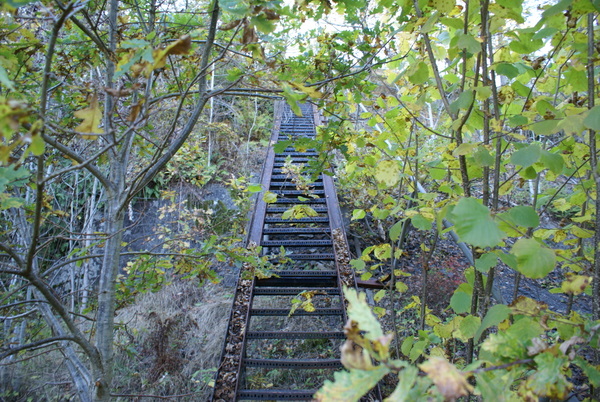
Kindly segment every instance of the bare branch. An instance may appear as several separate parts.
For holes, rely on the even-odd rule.
[[[17,354],[22,351],[30,349],[34,349],[47,346],[59,341],[68,341],[77,342],[76,337],[66,336],[59,336],[57,337],[53,337],[38,341],[12,348],[10,348],[1,354],[0,355],[0,361],[12,355]]]

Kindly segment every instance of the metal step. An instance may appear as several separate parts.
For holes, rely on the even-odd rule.
[[[290,181],[285,181],[287,182],[272,182],[271,181],[269,190],[275,190],[279,188],[280,189],[284,187],[288,187],[297,188],[296,184],[295,184]],[[314,182],[309,184],[309,187],[312,189],[324,188],[324,185],[322,181],[318,181],[320,182]]]
[[[290,160],[294,163],[306,163],[315,158],[299,157],[295,157],[297,158],[293,158]],[[275,160],[275,164],[279,163],[283,163],[286,162],[286,157],[277,157],[276,155]]]
[[[339,359],[316,359],[312,360],[292,359],[279,360],[273,359],[257,359],[247,358],[243,360],[243,364],[247,367],[273,368],[292,369],[335,369],[343,367]]]
[[[330,218],[326,217],[310,217],[306,218],[290,219],[272,218],[266,217],[264,223],[269,224],[281,224],[304,223],[328,223]]]
[[[304,291],[313,292],[322,292],[328,295],[340,295],[340,289],[332,287],[330,288],[301,288],[303,289],[295,288],[286,288],[278,287],[274,288],[262,287],[256,287],[253,292],[253,296],[295,296]]]
[[[287,247],[319,247],[332,246],[333,244],[332,240],[327,239],[325,240],[264,240],[261,242],[261,246],[268,247],[278,247],[282,246]]]
[[[297,190],[276,190],[272,192],[276,194],[279,196],[299,196],[310,197],[310,195],[308,195],[303,191]],[[313,190],[315,191],[310,191],[310,194],[311,194],[319,196],[326,194],[324,190]]]
[[[246,339],[345,339],[344,332],[340,331],[318,332],[291,332],[265,331],[248,331],[246,334]]]
[[[277,286],[282,287],[325,287],[327,288],[337,286],[338,283],[337,272],[333,271],[287,271],[295,274],[292,276],[282,276],[280,271],[275,271],[274,274],[280,276],[254,280],[256,286],[275,287]],[[320,275],[306,275],[311,273],[322,274]],[[326,274],[329,272],[333,272],[333,274]]]
[[[313,401],[313,395],[318,391],[317,389],[311,390],[291,390],[259,389],[255,390],[243,389],[238,391],[236,400],[287,400],[291,401],[306,400]]]
[[[311,156],[315,157],[319,154],[315,152],[283,152],[281,153],[276,153],[275,155],[276,159],[278,157],[283,157],[292,156],[307,157]]]
[[[271,180],[290,180],[289,176],[286,174],[275,174],[271,176]],[[319,175],[315,181],[321,181],[322,179],[322,175]]]
[[[269,204],[267,207],[266,213],[282,213],[287,211],[292,207],[271,207]],[[316,206],[311,208],[318,213],[327,213],[328,211],[327,207],[321,206]]]
[[[328,316],[343,315],[344,311],[342,309],[330,308],[316,308],[315,311],[310,312],[303,310],[299,308],[291,316]],[[287,316],[291,313],[289,308],[287,309],[251,309],[249,313],[253,316]]]
[[[300,261],[304,260],[313,261],[335,261],[335,254],[326,254],[320,253],[318,254],[291,254],[286,256],[286,257],[295,261]]]
[[[320,227],[302,228],[282,228],[276,227],[278,228],[263,228],[263,235],[281,235],[288,234],[292,235],[305,234],[327,234],[331,233],[331,229],[327,227],[319,228]]]
[[[311,198],[305,201],[298,200],[297,198],[277,198],[277,199],[274,204],[326,204],[326,199],[322,198],[313,199]]]

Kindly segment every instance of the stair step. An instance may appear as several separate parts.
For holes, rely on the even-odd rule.
[[[270,204],[267,208],[266,213],[282,213],[287,211],[291,208],[289,207],[271,207]],[[318,213],[327,213],[328,211],[327,207],[321,206],[316,206],[311,208]]]
[[[289,176],[285,174],[275,174],[271,176],[271,180],[290,180]],[[322,179],[322,175],[319,175],[315,181],[321,181]]]
[[[331,233],[331,229],[327,227],[320,228],[316,227],[309,228],[263,228],[263,234],[266,235],[270,234],[274,235],[281,234],[291,234],[295,235],[302,234],[327,234]]]
[[[255,359],[247,358],[242,360],[246,367],[274,368],[291,369],[335,369],[343,367],[339,359],[316,359],[312,360],[290,359],[281,360],[269,359]]]
[[[301,309],[297,309],[291,316],[328,316],[343,315],[343,310],[334,308],[316,308],[315,311],[309,312]],[[289,308],[287,309],[251,309],[249,313],[253,316],[287,316],[291,313]]]
[[[293,219],[270,218],[265,218],[265,223],[270,224],[283,223],[281,224],[302,223],[325,223],[329,222],[329,217],[312,217]]]
[[[312,199],[312,198],[305,201],[298,200],[297,198],[277,198],[277,199],[274,204],[324,204],[326,203],[326,199],[322,198]]]
[[[313,292],[322,292],[328,295],[340,295],[340,290],[337,288],[308,288],[304,289],[294,288],[280,288],[256,287],[253,292],[254,296],[295,296],[304,291]]]
[[[323,240],[264,240],[261,242],[261,246],[268,247],[278,247],[282,246],[287,247],[317,247],[332,246],[333,244],[332,240],[327,239]],[[291,255],[287,257],[291,257]]]
[[[286,181],[284,182],[272,182],[271,181],[269,190],[273,190],[280,189],[284,187],[289,187],[296,188],[296,184],[295,184],[290,181]],[[320,182],[315,182],[308,184],[312,191],[312,189],[317,189],[324,188],[323,181],[318,181]]]
[[[291,400],[295,401],[302,400],[313,400],[313,395],[318,391],[317,389],[311,390],[286,390],[264,389],[251,390],[249,389],[240,389],[237,394],[237,400]]]
[[[268,331],[248,331],[246,334],[246,339],[344,339],[345,337],[344,332],[340,331],[318,332],[290,332]]]

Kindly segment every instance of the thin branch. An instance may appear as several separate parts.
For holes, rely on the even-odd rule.
[[[522,365],[520,364],[526,365],[530,364],[534,362],[534,359],[529,358],[531,359],[523,359],[508,363],[500,365],[481,368],[465,372],[465,374],[479,374],[479,373],[491,371],[496,370],[500,370],[508,368],[517,365]]]
[[[5,244],[1,242],[0,243],[0,250],[4,251],[7,254],[13,259],[20,268],[24,269],[25,267],[25,262],[21,258],[12,248]]]
[[[68,341],[77,342],[76,338],[71,336],[59,336],[57,337],[53,337],[23,345],[17,347],[11,348],[1,354],[0,355],[0,361],[12,355],[17,354],[22,351],[30,349],[33,349],[45,346],[60,341]]]
[[[94,166],[85,163],[86,161],[82,158],[80,154],[76,152],[67,146],[59,142],[53,138],[43,133],[43,138],[45,142],[49,144],[70,158],[74,160],[83,166],[94,176],[102,183],[104,187],[110,190],[114,187],[103,174]]]

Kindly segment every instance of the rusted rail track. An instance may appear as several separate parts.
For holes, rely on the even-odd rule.
[[[212,401],[270,400],[310,400],[326,378],[332,378],[334,371],[340,368],[339,347],[345,337],[342,330],[346,319],[342,285],[355,286],[353,274],[349,266],[349,254],[333,180],[329,174],[321,174],[310,185],[310,195],[306,194],[305,189],[297,187],[282,169],[286,163],[305,164],[319,155],[313,150],[302,151],[291,148],[277,154],[271,146],[264,165],[261,183],[263,190],[277,194],[277,202],[267,204],[261,195],[258,199],[249,229],[248,247],[261,246],[263,254],[277,254],[283,245],[289,261],[278,266],[274,276],[267,278],[239,279],[234,300],[220,366],[216,380]],[[271,144],[282,140],[315,136],[320,117],[317,110],[310,105],[301,105],[302,116],[295,116],[283,102],[276,104],[276,114]],[[317,215],[286,219],[281,214],[296,205],[308,205]],[[311,297],[313,308],[298,308],[290,315],[293,298],[302,301],[301,292]]]

